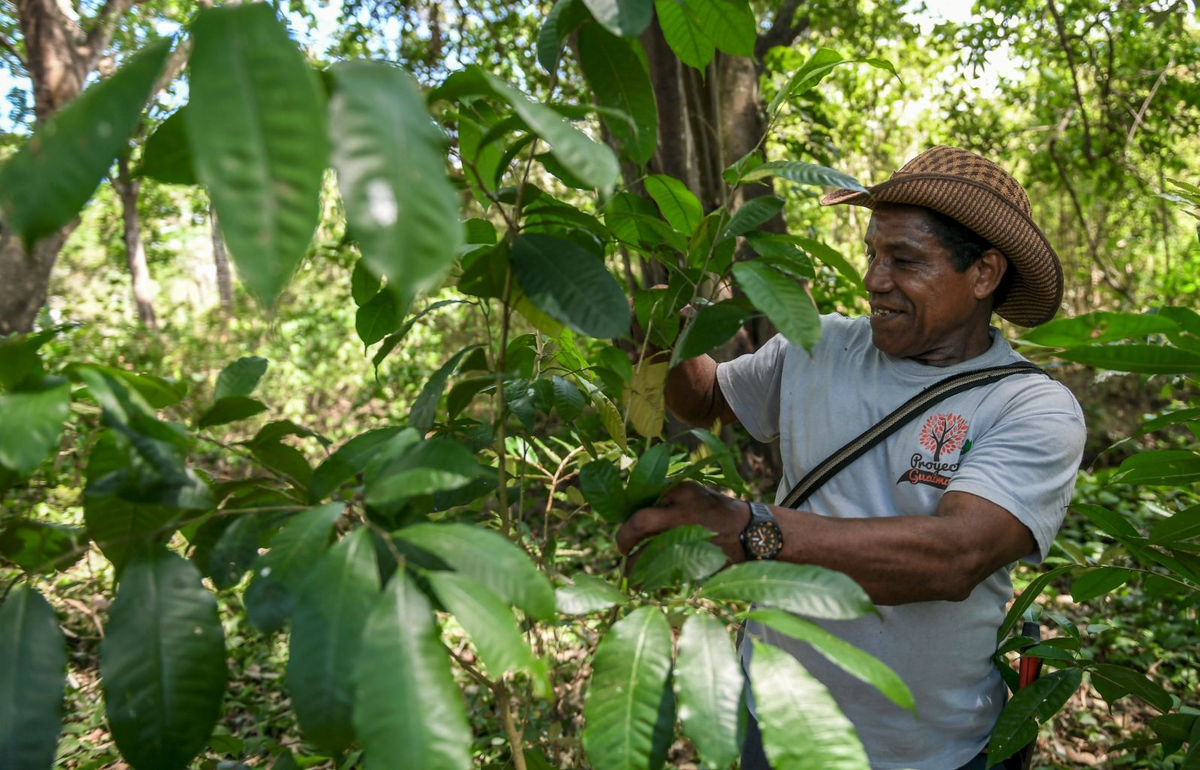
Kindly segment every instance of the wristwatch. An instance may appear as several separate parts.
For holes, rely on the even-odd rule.
[[[782,532],[768,505],[758,502],[750,502],[751,519],[739,536],[748,560],[774,560],[784,546]]]

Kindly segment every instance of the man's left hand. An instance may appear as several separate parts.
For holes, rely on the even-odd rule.
[[[617,544],[621,554],[628,555],[644,540],[678,526],[693,524],[702,526],[716,533],[711,542],[721,548],[732,563],[745,561],[745,553],[739,536],[751,519],[748,503],[721,494],[691,481],[686,481],[670,489],[661,496],[654,506],[636,511],[617,531]]]

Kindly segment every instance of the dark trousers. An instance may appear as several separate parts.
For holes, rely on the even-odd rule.
[[[771,770],[764,750],[762,736],[756,720],[753,716],[749,716],[747,724],[746,740],[743,746],[741,762],[741,770]],[[958,770],[985,770],[987,765],[986,760],[986,755],[982,753],[960,768]]]

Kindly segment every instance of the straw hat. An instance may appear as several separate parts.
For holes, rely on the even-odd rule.
[[[1063,273],[1059,259],[1043,233],[1032,220],[1028,195],[1014,178],[994,163],[970,151],[946,146],[936,146],[915,157],[894,173],[889,180],[869,188],[869,193],[841,190],[829,194],[820,199],[823,205],[849,204],[872,208],[878,203],[893,203],[923,206],[955,219],[988,241],[1005,255],[1015,274],[1008,296],[994,311],[1003,318],[1023,327],[1036,326],[1053,318],[1063,297]]]

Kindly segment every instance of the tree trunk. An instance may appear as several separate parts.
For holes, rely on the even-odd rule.
[[[152,302],[153,288],[140,235],[140,223],[137,206],[140,189],[140,182],[131,178],[128,166],[128,158],[123,156],[118,161],[118,174],[113,183],[121,201],[124,227],[124,241],[127,263],[131,277],[133,295],[139,320],[145,327],[152,330],[157,329],[157,324]]]
[[[215,212],[210,206],[210,222],[213,257],[215,265],[220,306],[223,311],[231,310],[233,303],[233,293],[230,269],[225,245],[216,218]]]

